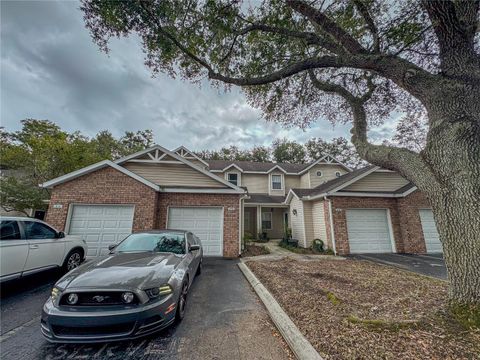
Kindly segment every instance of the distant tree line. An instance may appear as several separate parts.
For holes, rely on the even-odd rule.
[[[28,214],[28,209],[41,209],[46,207],[45,200],[49,198],[48,192],[38,186],[43,182],[105,159],[113,160],[152,146],[154,142],[152,130],[143,130],[135,132],[127,131],[119,138],[114,137],[108,130],[100,131],[93,139],[83,135],[78,131],[71,133],[66,132],[53,122],[47,120],[27,119],[21,121],[22,127],[19,131],[9,132],[0,127],[0,165],[2,173],[0,180],[0,199],[1,205],[6,211],[13,210]]]
[[[302,144],[298,142],[286,139],[275,139],[270,146],[254,146],[249,149],[241,149],[236,146],[224,147],[218,150],[204,150],[195,152],[199,157],[209,160],[247,161],[262,162],[291,163],[308,163],[318,159],[328,154],[333,156],[343,163],[354,168],[361,166],[364,162],[360,158],[348,140],[343,137],[338,137],[329,141],[319,138],[313,138]]]

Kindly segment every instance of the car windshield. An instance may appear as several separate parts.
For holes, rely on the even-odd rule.
[[[120,243],[115,249],[116,252],[142,252],[146,251],[157,252],[164,252],[178,254],[185,254],[186,245],[185,240],[185,235],[182,233],[167,232],[163,233],[146,233],[132,234]]]

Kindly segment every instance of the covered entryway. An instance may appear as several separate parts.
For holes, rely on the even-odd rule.
[[[443,251],[442,245],[440,241],[439,236],[434,219],[432,209],[420,209],[419,212],[421,220],[427,253],[442,253]]]
[[[133,205],[93,205],[72,205],[70,210],[71,214],[67,232],[72,235],[79,235],[87,242],[88,248],[87,257],[94,257],[108,254],[108,245],[115,244],[121,241],[132,232],[134,209]]]
[[[351,209],[346,211],[347,228],[350,251],[351,254],[360,253],[385,253],[394,252],[388,218],[388,214],[386,209]]]
[[[168,221],[167,226],[169,229],[188,230],[192,232],[201,239],[204,253],[205,256],[223,256],[223,207],[168,207]]]

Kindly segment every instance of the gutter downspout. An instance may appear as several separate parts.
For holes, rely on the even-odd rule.
[[[239,257],[242,253],[243,247],[244,244],[243,243],[243,211],[242,201],[250,196],[247,195],[243,195],[239,197]]]
[[[332,245],[335,257],[337,254],[336,247],[334,230],[333,223],[333,216],[332,205],[331,200],[326,197],[328,196],[324,196],[324,200],[327,201],[328,201],[329,207],[329,216],[330,228],[332,243]]]

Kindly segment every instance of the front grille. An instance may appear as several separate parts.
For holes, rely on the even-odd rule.
[[[125,304],[122,300],[121,296],[123,292],[80,292],[76,293],[79,297],[78,302],[74,305],[67,304],[67,299],[69,294],[64,294],[60,300],[60,305],[65,306],[102,306],[123,305],[134,305],[138,304],[138,299],[135,295],[133,302],[128,304]]]
[[[55,335],[60,336],[73,336],[106,335],[112,335],[128,333],[132,331],[134,324],[133,322],[104,326],[98,326],[80,327],[66,326],[52,325],[52,329]]]

